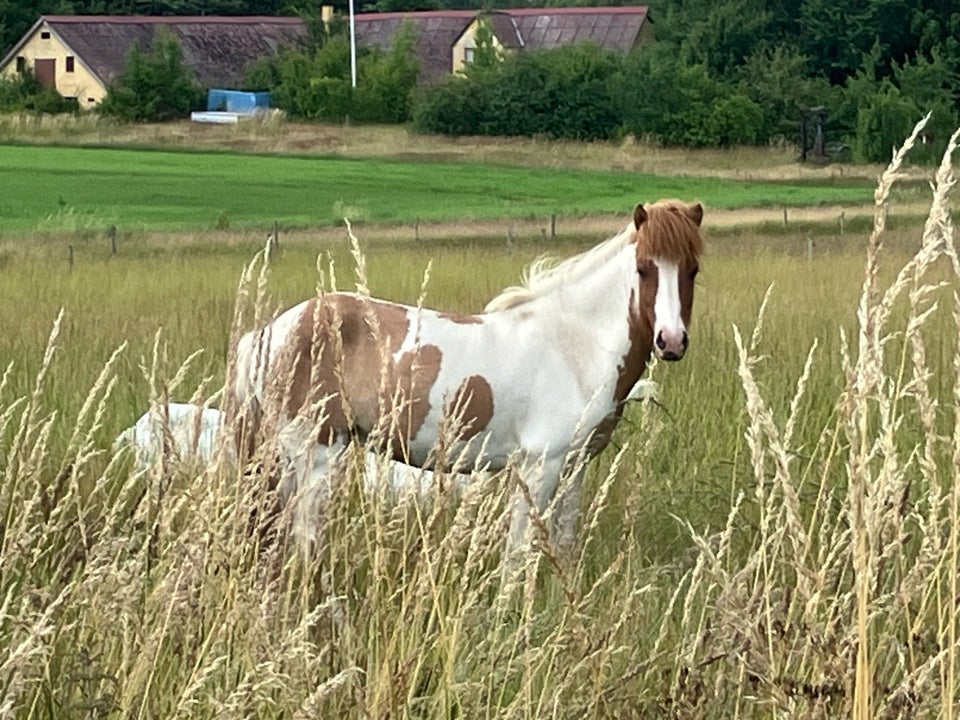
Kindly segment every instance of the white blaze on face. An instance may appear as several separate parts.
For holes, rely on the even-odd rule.
[[[687,346],[686,330],[681,313],[681,304],[679,288],[679,269],[678,264],[660,259],[653,260],[658,270],[658,284],[654,310],[655,314],[654,345],[657,353],[661,358],[671,360],[681,359]]]

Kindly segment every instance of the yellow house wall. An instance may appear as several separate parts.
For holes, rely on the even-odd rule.
[[[107,90],[98,79],[86,67],[70,48],[65,45],[46,25],[41,25],[0,72],[5,78],[16,75],[17,57],[25,58],[27,68],[33,70],[37,59],[54,59],[56,64],[55,78],[57,91],[64,97],[76,97],[81,108],[91,108],[103,100]],[[74,72],[66,72],[66,60],[67,56],[74,56]],[[46,39],[41,38],[41,32],[50,32],[50,37]]]
[[[475,19],[468,27],[460,38],[453,47],[452,54],[452,68],[454,74],[462,72],[467,64],[466,60],[467,50],[475,50],[476,46],[476,31],[480,20]],[[504,53],[504,49],[502,45],[495,36],[492,39],[492,43],[497,52],[501,57]]]

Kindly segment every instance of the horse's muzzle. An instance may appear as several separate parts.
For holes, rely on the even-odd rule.
[[[682,359],[688,346],[689,342],[688,336],[685,330],[678,332],[664,332],[662,329],[657,335],[655,342],[658,356],[664,360],[669,361],[676,361]]]

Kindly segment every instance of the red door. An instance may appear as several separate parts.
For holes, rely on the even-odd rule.
[[[56,59],[35,59],[35,75],[40,84],[46,87],[56,88]]]

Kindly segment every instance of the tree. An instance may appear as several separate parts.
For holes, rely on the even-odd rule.
[[[893,148],[901,144],[920,117],[917,107],[910,99],[904,97],[900,90],[886,77],[876,91],[858,111],[856,139],[854,146],[854,155],[857,160],[868,162],[889,162]]]
[[[910,32],[921,0],[804,0],[800,7],[801,49],[810,59],[812,71],[829,79],[831,83],[839,85],[854,74],[861,65],[861,58],[875,46],[879,47],[881,61],[878,69],[880,77],[889,77],[893,65],[913,55],[917,48],[917,38]]]
[[[145,53],[136,44],[129,52],[124,70],[114,83],[109,86],[107,94],[99,109],[101,113],[129,121],[163,121],[187,116],[193,110],[202,107],[204,94],[193,82],[190,72],[183,63],[181,47],[168,29],[160,25],[155,32],[151,49]]]
[[[362,49],[357,58],[358,83],[355,90],[351,85],[349,42],[344,32],[332,30],[321,35],[307,49],[288,49],[277,56],[258,63],[247,75],[248,85],[271,90],[273,104],[294,116],[314,120],[343,121],[348,118],[361,122],[405,122],[409,120],[418,71],[413,49],[416,38],[412,26],[402,26],[388,53]]]
[[[764,46],[755,51],[742,66],[736,76],[739,90],[756,103],[763,113],[763,128],[759,138],[767,141],[778,136],[794,139],[799,131],[799,119],[802,111],[812,107],[824,106],[831,108],[836,106],[840,91],[823,78],[809,76],[806,71],[810,60],[793,48],[782,44]]]

